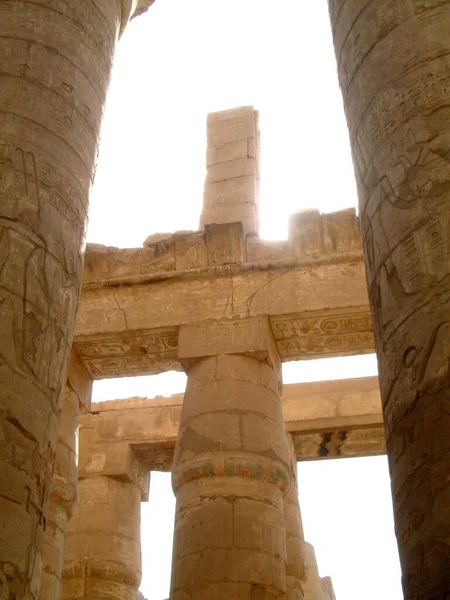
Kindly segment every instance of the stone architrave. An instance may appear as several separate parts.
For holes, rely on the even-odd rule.
[[[407,600],[444,599],[450,592],[450,370],[450,36],[450,3],[442,0],[375,0],[362,6],[358,0],[329,0],[329,7],[340,82],[348,124],[357,184],[368,288],[375,333],[392,489],[396,533],[399,547],[404,595]]]
[[[46,526],[42,559],[42,568],[39,600],[59,600],[64,551],[65,536],[68,522],[72,515],[77,500],[77,434],[79,410],[86,411],[90,409],[92,386],[92,380],[73,351],[69,365],[69,372],[62,407],[58,443],[49,501],[49,508]]]
[[[106,598],[116,598],[122,600],[134,600],[141,580],[140,509],[140,502],[148,500],[150,474],[147,468],[135,454],[127,442],[106,442],[102,425],[96,427],[96,414],[79,429],[78,501],[67,529],[61,587],[61,600],[102,600]]]
[[[280,399],[280,362],[266,317],[236,321],[226,320],[193,327],[182,327],[180,331],[179,356],[189,375],[182,409],[180,428],[175,454],[172,482],[176,498],[176,509],[171,589],[171,600],[191,599],[201,600],[209,598],[254,599],[284,598],[286,591],[286,541],[283,494],[288,490],[290,482],[289,456]]]
[[[0,416],[0,577],[3,597],[38,599],[47,508],[58,437],[61,392],[64,388],[81,277],[88,197],[97,150],[100,123],[117,39],[135,9],[142,11],[152,2],[97,0],[36,1],[9,0],[0,4],[0,56],[1,72],[0,119]]]

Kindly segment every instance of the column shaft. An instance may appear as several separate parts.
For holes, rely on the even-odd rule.
[[[450,3],[441,1],[415,0],[330,0],[330,12],[340,80],[349,129],[358,191],[368,286],[374,325],[394,506],[395,523],[403,575],[404,595],[409,600],[446,598],[450,591],[450,419],[449,367],[450,361],[450,38]]]
[[[306,577],[303,584],[304,594],[304,600],[323,600],[323,594],[321,580],[319,572],[314,547],[310,544],[305,542],[303,548],[303,553],[306,569]]]
[[[72,514],[76,502],[78,470],[77,465],[77,431],[80,408],[87,411],[91,403],[92,381],[89,374],[74,351],[72,350],[69,365],[69,369],[62,407],[58,443],[50,493],[48,517],[46,525],[42,561],[42,568],[39,600],[59,600],[63,561],[65,537],[68,521]]]
[[[286,600],[302,600],[304,596],[303,588],[306,575],[304,557],[304,538],[303,527],[298,496],[298,488],[297,461],[292,436],[291,434],[287,434],[290,461],[291,475],[291,485],[284,499],[285,521],[287,549],[287,560],[286,573],[287,591]]]
[[[274,369],[265,362],[254,358],[235,355],[199,359],[189,370],[187,387],[183,404],[179,436],[174,460],[173,485],[177,498],[171,591],[171,600],[240,599],[256,600],[285,598],[286,544],[283,495],[289,484],[288,454],[284,424],[279,395],[279,383]]]
[[[99,476],[80,479],[78,483],[78,502],[68,526],[65,545],[63,575],[61,587],[61,600],[134,600],[141,578],[140,531],[140,511],[141,491],[135,483],[110,477]]]
[[[59,403],[65,381],[81,275],[89,189],[96,155],[99,129],[115,45],[123,17],[135,3],[131,1],[90,0],[39,1],[10,0],[1,3],[0,34],[1,93],[0,98],[0,496],[0,569],[3,597],[38,598],[43,542],[49,492],[58,437]]]
[[[75,506],[77,491],[76,439],[76,432],[78,420],[79,405],[78,398],[68,389],[65,394],[62,409],[59,438],[50,495],[48,517],[46,525],[42,558],[42,570],[39,600],[58,600],[60,593],[60,588],[63,560],[65,536],[68,522]]]

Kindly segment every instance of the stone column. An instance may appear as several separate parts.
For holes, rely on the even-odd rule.
[[[78,502],[67,529],[61,590],[61,600],[103,600],[107,598],[118,600],[134,600],[141,580],[140,511],[140,501],[148,499],[149,471],[136,456],[127,442],[103,443],[100,439],[102,432],[95,429],[95,415],[89,415],[80,422],[80,449],[78,495]]]
[[[303,556],[305,561],[306,575],[303,585],[304,595],[304,600],[323,600],[323,595],[321,579],[319,573],[314,547],[310,543],[304,542],[303,549]]]
[[[330,12],[341,87],[350,135],[358,192],[368,287],[374,324],[394,507],[395,523],[402,567],[404,596],[409,600],[446,597],[450,589],[450,412],[449,370],[450,338],[450,64],[450,3],[440,0],[374,0],[362,3],[355,0],[330,0]]]
[[[64,550],[65,536],[68,522],[71,516],[76,502],[77,492],[77,434],[79,409],[88,410],[91,402],[92,381],[86,370],[72,350],[67,383],[62,408],[58,443],[50,493],[48,517],[46,523],[42,561],[42,568],[39,600],[55,600],[59,599]]]
[[[287,434],[290,461],[291,477],[291,484],[287,493],[284,498],[285,522],[287,547],[287,560],[286,573],[287,591],[286,600],[301,600],[304,598],[303,587],[306,575],[304,557],[304,538],[303,527],[298,496],[298,487],[297,460],[293,440],[291,434]]]
[[[321,578],[321,584],[323,600],[336,600],[336,598],[332,581],[330,577],[326,576]]]
[[[137,0],[46,0],[9,0],[0,4],[0,56],[1,72],[0,119],[0,499],[0,578],[3,597],[38,598],[45,522],[58,434],[60,399],[65,382],[81,275],[89,189],[96,155],[99,129],[115,46],[119,32],[138,5]],[[138,3],[143,10],[150,1]]]
[[[208,600],[223,598],[230,600],[284,599],[286,592],[286,543],[283,495],[289,488],[289,462],[284,423],[280,400],[280,364],[267,319],[257,318],[180,327],[179,355],[188,372],[188,382],[183,403],[179,434],[175,455],[172,481],[177,500],[176,509],[171,590],[171,600]]]

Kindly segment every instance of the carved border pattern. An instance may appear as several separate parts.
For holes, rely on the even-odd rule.
[[[312,357],[318,355],[342,355],[374,351],[374,343],[371,317],[369,312],[366,310],[355,313],[332,315],[313,315],[307,318],[299,318],[295,315],[290,315],[270,318],[271,326],[281,359],[292,360]]]
[[[179,370],[180,366],[177,359],[178,351],[178,327],[168,327],[156,329],[126,332],[119,335],[107,334],[85,340],[75,339],[74,347],[93,379],[97,379],[154,374],[169,370]]]

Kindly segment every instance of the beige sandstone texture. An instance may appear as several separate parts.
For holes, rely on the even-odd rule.
[[[93,379],[152,374],[182,367],[178,358],[178,339],[180,326],[203,322],[239,320],[250,317],[267,316],[282,361],[373,352],[374,346],[358,223],[355,211],[351,209],[325,215],[315,212],[300,213],[292,218],[289,240],[284,242],[266,242],[255,236],[245,236],[241,223],[206,225],[204,232],[179,232],[155,241],[143,248],[121,249],[92,245],[87,247],[81,299],[77,318],[74,347]]]
[[[0,53],[1,75],[0,114],[0,513],[0,582],[2,598],[38,599],[39,593],[45,525],[48,518],[48,502],[58,437],[61,392],[64,388],[83,264],[82,258],[89,190],[96,153],[100,123],[116,41],[138,4],[131,0],[44,0],[9,0],[0,2]],[[139,10],[144,10],[147,3],[139,1]]]
[[[304,535],[298,495],[298,484],[297,461],[295,453],[294,443],[291,435],[287,434],[289,457],[291,476],[291,485],[284,497],[285,529],[286,533],[286,600],[302,600],[304,597],[304,584],[307,575],[304,548]]]
[[[283,385],[281,403],[286,430],[292,438],[297,461],[376,455],[385,453],[382,411],[377,377],[355,379]],[[106,444],[128,443],[151,471],[171,471],[174,451],[179,428],[183,394],[177,394],[170,397],[142,398],[93,403],[89,414],[80,414],[79,428],[95,428],[97,441]]]
[[[409,600],[445,600],[450,594],[449,374],[450,322],[450,108],[449,49],[450,3],[442,0],[329,0],[332,28],[358,186],[362,242],[354,209],[323,216],[313,209],[292,216],[287,242],[265,242],[258,237],[259,142],[258,113],[248,106],[208,115],[207,171],[200,231],[149,236],[143,248],[122,250],[89,244],[82,278],[87,205],[101,117],[116,40],[130,18],[147,10],[152,0],[9,0],[1,4],[0,27],[0,367],[0,598],[7,600],[48,600],[60,596],[65,599],[135,598],[140,579],[139,504],[148,494],[149,469],[172,469],[177,505],[171,600],[201,600],[209,598],[334,600],[330,579],[320,579],[312,547],[304,542],[296,489],[295,460],[376,454],[385,451],[382,426],[386,433],[405,598]],[[377,347],[383,417],[378,389],[373,380],[285,386],[281,397],[280,362],[370,352]],[[180,368],[188,372],[187,394],[158,404],[141,399],[89,409],[92,379],[157,373]],[[79,407],[88,412],[80,417],[79,502],[68,525],[77,493],[74,433]],[[75,329],[74,323],[81,277],[82,293]],[[68,384],[64,395],[69,354],[72,350]]]
[[[103,600],[107,598],[125,600],[134,600],[141,580],[140,519],[140,501],[148,499],[149,473],[147,468],[135,454],[128,443],[108,444],[100,440],[94,423],[89,427],[81,428],[79,433],[78,502],[67,529],[61,587],[61,600]]]
[[[347,118],[357,182],[368,289],[374,323],[392,488],[396,531],[399,546],[404,594],[407,600],[443,600],[450,595],[450,370],[450,36],[450,3],[443,0],[331,0],[329,4],[340,82]]]
[[[336,600],[336,595],[335,597],[334,589],[331,578],[327,576],[328,577],[322,577],[321,580],[321,585],[323,597],[323,600]]]
[[[209,328],[186,326],[180,332],[180,357],[188,373],[188,382],[182,408],[179,433],[175,453],[172,481],[176,499],[176,509],[171,588],[171,600],[190,598],[197,600],[214,597],[260,599],[284,598],[286,591],[286,539],[283,495],[290,487],[290,473],[288,449],[280,399],[280,364],[266,317],[223,325],[212,324]],[[251,347],[251,354],[240,354],[242,345]]]
[[[258,235],[259,155],[258,113],[250,106],[209,114],[207,118],[207,172],[204,190],[203,210],[200,219],[200,229],[207,224],[215,224],[241,222],[246,234]]]
[[[56,451],[55,463],[50,492],[48,517],[46,526],[42,559],[42,567],[39,600],[51,600],[60,598],[60,590],[63,562],[65,538],[68,522],[72,515],[77,499],[77,481],[78,477],[76,432],[78,427],[80,408],[86,411],[90,409],[90,404],[92,388],[92,381],[76,355],[72,353],[69,365],[68,377],[62,406],[58,445]]]

